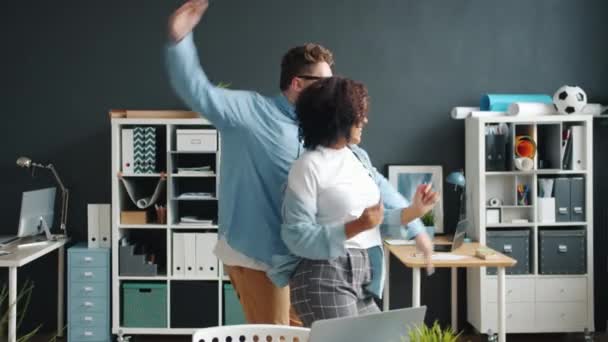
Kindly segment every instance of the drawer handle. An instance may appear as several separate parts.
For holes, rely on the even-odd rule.
[[[93,288],[88,286],[86,287],[85,287],[82,289],[86,292],[93,292]]]
[[[86,307],[89,307],[90,308],[94,306],[95,305],[91,302],[87,302],[89,301],[85,302],[82,304]]]
[[[507,318],[510,319],[512,318],[512,314],[508,314]]]
[[[93,336],[93,332],[89,331],[85,331],[84,334],[84,336],[89,337]]]
[[[93,321],[93,317],[91,316],[85,316],[83,320],[88,322],[92,322]]]
[[[89,271],[83,273],[84,277],[90,278],[93,277],[93,272],[87,272]]]
[[[583,212],[583,211],[582,207],[574,207],[573,209],[574,213],[578,214],[582,214]]]
[[[512,245],[510,244],[506,245],[503,246],[503,251],[506,253],[512,253]]]
[[[93,258],[91,257],[84,257],[84,261],[87,263],[89,263],[93,261]]]
[[[568,208],[566,207],[560,207],[558,210],[559,214],[563,214],[564,215],[568,214]]]
[[[202,140],[200,139],[191,139],[190,142],[192,144],[201,144],[202,142]]]
[[[558,251],[561,253],[567,253],[568,249],[567,245],[560,244],[559,246],[558,244]]]

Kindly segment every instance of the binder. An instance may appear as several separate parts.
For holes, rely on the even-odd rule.
[[[173,239],[173,252],[172,254],[173,258],[172,262],[173,266],[173,276],[178,277],[185,277],[185,272],[184,268],[185,264],[184,233],[172,233]]]
[[[218,277],[218,262],[217,258],[213,252],[213,248],[217,242],[217,233],[198,233],[196,236],[196,277]]]
[[[97,204],[87,204],[87,226],[88,234],[88,248],[99,248],[99,209]]]
[[[585,187],[584,178],[580,177],[570,178],[570,203],[571,221],[581,222],[585,222]]]
[[[195,268],[196,262],[196,233],[184,233],[184,253],[185,259],[184,264],[185,268],[184,272],[186,277],[196,277],[196,266]]]
[[[571,142],[572,140],[571,148],[571,160],[570,169],[575,170],[584,170],[586,165],[585,154],[585,135],[584,126],[572,126],[571,131]]]
[[[556,222],[567,222],[571,221],[570,212],[570,180],[567,178],[556,178],[554,185],[554,190],[556,217]]]
[[[502,171],[506,170],[506,136],[503,134],[485,134],[486,152],[486,171]]]
[[[122,145],[121,168],[122,172],[127,173],[134,173],[134,161],[133,140],[134,134],[133,129],[122,129],[121,133],[122,137],[122,142],[121,147]]]
[[[99,234],[98,232],[99,240],[99,248],[111,248],[111,204],[98,204],[99,224],[98,223]]]

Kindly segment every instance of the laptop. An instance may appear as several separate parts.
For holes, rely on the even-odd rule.
[[[43,189],[23,192],[22,199],[20,217],[19,223],[16,235],[8,235],[0,236],[0,247],[13,243],[24,237],[37,235],[43,232],[41,226],[41,220],[44,220],[50,227],[53,222],[56,187],[52,187]]]
[[[437,244],[432,247],[435,252],[452,252],[459,248],[464,242],[465,236],[469,226],[469,221],[466,219],[460,221],[457,225],[453,240],[451,244]]]
[[[426,311],[426,306],[420,307],[401,309],[352,317],[339,318],[315,321],[312,325],[308,342],[368,342],[372,341],[393,342],[409,341],[408,334],[411,329],[415,329],[423,324]]]

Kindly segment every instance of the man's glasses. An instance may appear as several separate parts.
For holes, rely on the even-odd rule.
[[[297,75],[296,77],[303,79],[310,80],[319,80],[324,79],[329,77],[322,76],[304,75]]]

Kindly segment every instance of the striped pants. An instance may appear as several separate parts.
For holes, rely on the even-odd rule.
[[[367,249],[348,249],[346,256],[340,257],[330,260],[315,260],[305,259],[301,261],[290,280],[291,296],[291,302],[301,320],[306,327],[310,327],[315,320],[342,317],[355,316],[366,313],[372,313],[380,311],[373,298],[372,294],[365,290],[365,286],[371,282],[371,271]]]

